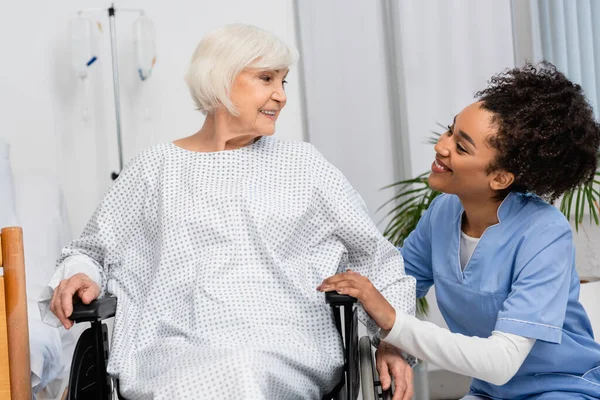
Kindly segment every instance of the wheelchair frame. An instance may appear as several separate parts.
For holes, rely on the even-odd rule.
[[[70,373],[67,400],[112,400],[115,386],[113,378],[108,375],[106,369],[109,355],[108,330],[103,320],[116,316],[117,297],[108,297],[95,300],[88,305],[75,301],[70,319],[76,323],[91,322],[91,326],[83,332],[77,343],[74,353]],[[358,340],[357,299],[334,292],[327,292],[326,299],[333,311],[336,328],[342,336],[344,344],[344,367],[341,379],[332,392],[323,397],[322,400],[357,400],[361,382],[362,384],[363,400],[391,399],[392,395],[391,391],[382,391],[373,359],[371,341],[367,335]],[[115,379],[118,399],[123,400],[118,389],[118,380]]]

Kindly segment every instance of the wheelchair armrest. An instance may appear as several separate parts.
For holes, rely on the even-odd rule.
[[[340,294],[335,291],[325,292],[326,302],[332,306],[346,306],[355,304],[357,301],[357,299],[348,295]]]
[[[94,300],[89,304],[84,304],[78,299],[74,299],[73,308],[73,312],[69,318],[71,320],[77,323],[89,321],[96,321],[110,318],[114,316],[116,311],[117,298],[112,296]]]

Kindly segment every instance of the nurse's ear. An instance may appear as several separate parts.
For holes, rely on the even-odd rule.
[[[500,191],[505,189],[509,187],[514,183],[515,177],[513,173],[501,170],[493,172],[494,176],[490,183],[490,188],[495,191]]]

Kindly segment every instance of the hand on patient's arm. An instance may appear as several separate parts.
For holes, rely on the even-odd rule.
[[[325,279],[317,289],[322,292],[334,291],[354,297],[359,300],[363,308],[377,324],[383,330],[391,330],[394,325],[396,317],[396,313],[394,309],[390,304],[368,279],[356,272],[348,270],[348,272],[340,273]]]
[[[392,400],[410,400],[414,394],[413,379],[413,373],[412,369],[404,359],[402,355],[401,350],[390,344],[384,341],[381,341],[376,352],[376,366],[378,371],[381,384],[383,389],[386,390],[391,386],[391,374],[394,379],[394,395]]]
[[[100,287],[87,275],[82,273],[78,273],[67,279],[62,280],[55,289],[50,304],[50,309],[66,329],[71,328],[74,323],[67,318],[73,313],[73,297],[76,293],[84,304],[88,304],[100,295]]]

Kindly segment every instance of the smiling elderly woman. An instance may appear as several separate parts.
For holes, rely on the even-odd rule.
[[[368,216],[362,201],[340,172],[307,143],[279,141],[271,137],[275,130],[275,123],[287,100],[284,88],[288,68],[296,61],[297,53],[274,36],[256,27],[235,24],[207,35],[196,49],[186,79],[198,109],[207,115],[201,129],[190,137],[152,147],[133,160],[108,192],[80,237],[64,249],[56,272],[40,302],[46,320],[71,328],[72,297],[76,292],[86,303],[107,292],[119,298],[108,373],[119,378],[122,395],[129,399],[159,399],[192,397],[250,399],[319,398],[339,381],[343,360],[340,339],[323,295],[314,289],[324,278],[340,271],[343,264],[368,277],[393,306],[414,314],[415,280],[405,275],[401,255],[382,237]],[[372,335],[377,326],[361,311]]]

